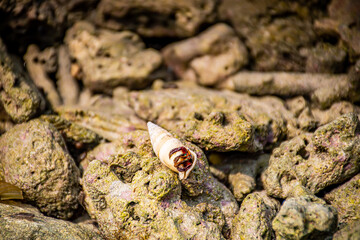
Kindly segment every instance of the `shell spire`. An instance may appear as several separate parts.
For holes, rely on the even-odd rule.
[[[162,163],[175,172],[179,173],[180,180],[187,178],[191,171],[194,167],[196,163],[197,157],[195,153],[183,145],[180,140],[179,140],[173,136],[167,131],[159,126],[149,121],[147,124],[151,142],[154,151],[156,155]]]

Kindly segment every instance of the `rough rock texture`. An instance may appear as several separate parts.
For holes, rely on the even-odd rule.
[[[342,101],[334,103],[327,109],[322,109],[318,106],[311,105],[304,97],[300,96],[286,100],[286,106],[289,110],[294,116],[297,120],[297,127],[301,130],[303,130],[307,132],[316,130],[316,126],[317,127],[324,125],[347,113],[355,113],[359,118],[360,114],[360,108],[352,103],[346,101]],[[289,138],[299,135],[299,131],[291,131]]]
[[[13,123],[10,116],[7,114],[3,106],[1,100],[0,103],[0,135],[7,131],[8,130],[13,127],[14,124]]]
[[[339,216],[339,223],[360,219],[360,197],[359,199],[360,193],[360,174],[358,174],[345,183],[325,194],[324,199],[334,207],[336,208]]]
[[[94,147],[99,144],[101,137],[94,132],[75,123],[66,120],[58,116],[54,115],[41,115],[41,119],[50,123],[60,132],[66,143],[69,150],[73,156],[81,151],[87,150]]]
[[[360,52],[360,41],[359,20],[358,14],[360,10],[360,3],[355,0],[332,0],[328,6],[329,18],[323,18],[315,21],[314,26],[319,34],[330,36],[334,36],[338,37],[348,45],[350,49],[348,50],[350,55],[355,56],[359,56]]]
[[[286,100],[286,105],[289,110],[294,116],[296,120],[297,124],[294,126],[298,129],[289,129],[288,139],[289,138],[290,139],[304,132],[309,132],[313,131],[320,125],[319,123],[319,119],[315,118],[313,114],[313,109],[305,98],[301,96],[289,99]],[[328,122],[322,122],[321,126],[327,123],[331,121],[326,121]],[[339,116],[343,114],[338,115]]]
[[[137,0],[130,1],[122,0],[102,0],[99,4],[97,10],[96,22],[100,25],[109,28],[117,30],[129,29],[137,32],[141,35],[152,37],[161,37],[165,36],[176,37],[188,37],[194,35],[197,31],[200,25],[213,19],[215,14],[215,10],[217,5],[218,0],[189,0],[167,1]]]
[[[145,49],[144,43],[140,39],[138,35],[127,31],[119,32],[115,32],[107,30],[97,30],[90,23],[84,22],[77,22],[73,27],[68,30],[65,39],[66,44],[69,48],[70,55],[74,58],[81,69],[83,76],[82,80],[85,86],[93,90],[102,91],[108,90],[120,85],[138,89],[147,86],[151,81],[149,76],[162,62],[161,56],[155,49]]]
[[[342,100],[358,101],[359,97],[357,93],[359,85],[358,77],[354,78],[350,75],[340,74],[338,75],[326,74],[294,73],[278,72],[269,73],[255,72],[241,72],[230,77],[218,87],[256,95],[273,95],[285,97],[302,95],[310,97],[313,102],[323,108],[330,107],[332,103]]]
[[[275,148],[270,159],[269,166],[262,175],[262,179],[264,187],[269,195],[282,198],[286,198],[295,185],[302,185],[309,189],[312,193],[316,193],[328,186],[342,182],[350,178],[358,172],[360,167],[360,145],[359,124],[358,118],[353,112],[342,116],[330,123],[319,128],[312,134],[304,134],[282,143],[279,148]]]
[[[231,227],[231,221],[238,209],[236,201],[228,189],[211,176],[205,155],[199,148],[194,145],[184,142],[184,144],[195,152],[198,158],[196,165],[187,179],[180,181],[177,174],[164,166],[154,154],[147,131],[135,131],[124,135],[115,142],[100,145],[94,154],[89,153],[88,157],[90,162],[84,174],[83,181],[83,186],[85,194],[85,206],[90,215],[98,221],[100,229],[107,239],[132,239],[136,238],[155,239],[223,239],[221,232]]]
[[[360,110],[359,106],[357,106],[349,102],[345,101],[341,101],[330,105],[332,106],[328,109],[324,110],[317,108],[312,108],[311,111],[314,117],[319,124],[319,125],[323,125],[332,121],[344,114],[351,113],[355,113],[359,118],[360,114]]]
[[[326,205],[324,201],[315,197],[305,196],[290,198],[286,199],[272,223],[273,228],[276,234],[276,239],[292,240],[319,239],[324,239],[336,229],[337,223],[337,216],[336,209],[328,205]]]
[[[212,153],[209,157],[209,161],[214,164],[210,169],[212,174],[227,185],[232,192],[238,202],[242,202],[246,195],[252,192],[255,188],[257,184],[256,179],[259,174],[268,163],[270,155],[264,154],[257,156],[249,156],[242,154],[235,153],[225,157],[220,156],[216,153]],[[217,161],[213,158],[219,158],[219,161]]]
[[[341,229],[336,232],[333,237],[333,240],[356,240],[360,239],[360,219],[358,219],[348,223]]]
[[[254,69],[261,71],[272,71],[276,70],[291,71],[303,71],[305,64],[305,58],[300,55],[300,48],[309,47],[314,40],[315,36],[310,22],[297,17],[288,17],[286,18],[275,19],[273,22],[266,25],[260,25],[257,30],[248,36],[247,37],[246,44],[250,49],[250,53],[255,61]]]
[[[28,239],[41,239],[64,240],[99,240],[103,239],[100,235],[85,225],[79,224],[75,224],[70,222],[52,218],[51,217],[47,217],[42,214],[35,208],[31,207],[31,206],[10,201],[0,202],[0,213],[1,217],[0,226],[1,229],[0,234],[0,238],[9,240]]]
[[[97,0],[69,0],[71,1],[57,0],[45,1],[39,2],[35,0],[25,0],[23,1],[1,1],[0,6],[0,33],[14,49],[16,51],[25,52],[28,45],[35,42],[43,45],[48,45],[60,40],[63,36],[65,29],[75,21],[84,17],[88,14],[88,11],[92,9],[97,2]]]
[[[217,84],[222,81],[228,76],[239,70],[242,67],[248,62],[248,56],[246,48],[228,25],[224,24],[216,24],[195,37],[186,39],[182,41],[173,43],[165,47],[162,51],[166,63],[179,77],[197,82],[201,85],[208,86],[212,86]]]
[[[45,108],[45,102],[40,93],[30,79],[26,72],[23,70],[22,65],[15,57],[9,55],[0,38],[0,98],[5,110],[15,122],[22,122],[27,121]]]
[[[254,63],[253,68],[260,71],[304,71],[306,63],[306,55],[302,51],[311,48],[316,38],[312,24],[313,19],[323,15],[325,2],[323,1],[297,1],[275,0],[222,0],[219,9],[219,17],[223,20],[230,21],[238,34],[244,39]]]
[[[343,72],[347,55],[346,51],[343,48],[326,43],[318,43],[315,48],[311,49],[308,55],[306,66],[306,72],[319,73],[339,73]]]
[[[272,221],[275,216],[280,208],[280,203],[276,200],[266,195],[265,191],[260,192],[255,192],[250,194],[246,197],[242,203],[238,214],[234,217],[231,235],[231,239],[263,240],[270,240],[275,239],[275,234],[272,229]]]
[[[75,123],[96,133],[105,139],[112,141],[117,139],[121,134],[133,131],[138,129],[147,130],[146,122],[137,117],[132,109],[127,106],[127,90],[119,92],[120,97],[115,97],[118,91],[114,89],[114,97],[112,98],[96,95],[85,100],[87,105],[66,106],[55,109],[62,118],[70,122]]]
[[[341,101],[334,103],[327,109],[321,109],[321,107],[312,105],[302,96],[291,98],[286,100],[286,106],[296,119],[297,117],[298,128],[305,130],[315,130],[315,127],[321,126],[326,124],[334,120],[344,114],[349,113],[355,113],[359,118],[360,111],[359,107],[349,102],[345,101]]]
[[[175,89],[153,90],[137,92],[131,92],[129,101],[131,106],[135,111],[138,116],[145,120],[154,122],[168,130],[172,131],[189,141],[194,143],[206,150],[214,150],[222,152],[235,150],[240,151],[253,152],[263,148],[263,146],[275,144],[286,136],[287,131],[286,126],[293,124],[292,115],[285,107],[283,102],[279,99],[274,97],[252,98],[247,95],[228,92],[222,92],[196,87],[188,87],[190,88]]]
[[[65,143],[60,134],[51,124],[37,119],[26,123],[17,125],[0,137],[0,161],[4,171],[4,180],[22,189],[24,194],[24,199],[33,202],[45,214],[63,219],[70,218],[77,207],[77,199],[79,191],[79,171],[66,149]]]

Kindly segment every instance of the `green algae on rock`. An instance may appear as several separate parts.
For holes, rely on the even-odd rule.
[[[232,239],[251,240],[249,239],[260,240],[270,240],[275,239],[275,234],[272,228],[271,222],[279,210],[280,208],[280,204],[277,200],[270,197],[266,195],[265,190],[260,192],[255,192],[248,195],[247,196],[242,203],[239,212],[235,217],[233,221],[231,236]]]
[[[205,156],[200,149],[184,141],[185,146],[194,151],[198,157],[196,166],[187,179],[180,181],[176,173],[165,167],[153,153],[149,137],[147,132],[138,130],[123,135],[113,142],[102,144],[95,148],[94,153],[90,152],[88,156],[90,162],[84,174],[82,181],[85,194],[85,206],[90,215],[98,221],[102,233],[109,239],[132,239],[136,238],[179,239],[189,238],[202,239],[223,239],[222,231],[226,224],[231,225],[232,218],[238,209],[236,201],[228,190],[211,176]]]
[[[198,35],[194,37],[170,44],[162,50],[165,62],[180,77],[187,80],[191,80],[205,86],[213,86],[224,80],[225,78],[239,70],[242,67],[248,63],[248,56],[247,51],[244,45],[236,35],[232,28],[225,24],[220,23],[213,26]]]
[[[360,200],[359,196],[360,192],[360,174],[358,174],[352,178],[348,181],[325,194],[324,199],[330,204],[337,209],[339,217],[339,223],[355,220],[353,219],[360,219]]]
[[[22,67],[22,65],[18,59],[8,54],[8,53],[0,38],[0,99],[2,102],[4,109],[15,122],[24,122],[29,120],[45,108],[45,101]]]
[[[86,106],[81,105],[69,106],[63,106],[56,109],[56,112],[65,120],[90,130],[107,140],[111,141],[115,140],[124,133],[134,131],[138,129],[142,130],[146,130],[146,122],[139,118],[132,109],[127,106],[127,102],[120,99],[101,96],[98,95],[90,98]],[[127,97],[127,92],[123,94]]]
[[[50,216],[66,219],[71,217],[78,206],[77,199],[80,188],[79,183],[79,170],[76,166],[74,161],[66,149],[65,143],[59,132],[50,124],[39,119],[35,119],[25,123],[17,125],[0,137],[0,161],[4,172],[4,180],[18,187],[23,191],[25,200],[33,202],[42,212]]]
[[[293,115],[286,109],[284,104],[280,99],[273,97],[266,97],[260,98],[250,97],[245,94],[239,94],[228,91],[217,91],[198,87],[188,88],[153,90],[130,92],[129,97],[130,106],[134,109],[136,115],[145,120],[154,122],[160,126],[172,132],[206,150],[210,150],[222,152],[229,151],[235,151],[254,152],[263,149],[264,146],[276,144],[286,136],[287,130],[287,125],[292,124]]]
[[[311,196],[299,196],[301,197],[290,198],[286,199],[272,223],[273,228],[276,234],[276,239],[296,240],[315,239],[325,239],[329,235],[336,230],[337,222],[337,214],[336,209],[331,206],[326,205],[324,201],[315,198]]]
[[[139,36],[131,32],[126,31],[120,32],[115,32],[108,30],[96,30],[94,26],[87,22],[77,22],[73,27],[68,30],[65,39],[66,44],[69,48],[69,53],[77,62],[83,73],[83,82],[86,87],[92,90],[99,91],[108,91],[120,85],[138,89],[145,87],[151,83],[149,76],[156,68],[160,66],[162,59],[160,53],[153,49],[145,49],[144,43],[140,40]]]
[[[356,240],[360,239],[360,219],[356,219],[356,220],[349,221],[349,222],[334,234],[333,239],[334,240]]]
[[[50,123],[60,132],[66,143],[68,148],[71,153],[92,148],[100,143],[101,138],[99,135],[92,131],[75,123],[66,120],[56,115],[42,115],[40,118],[45,121]]]
[[[41,239],[64,240],[102,240],[103,238],[97,233],[84,225],[74,223],[45,216],[42,214],[34,207],[24,204],[17,203],[9,201],[0,201],[0,213],[1,217],[0,226],[0,238],[9,240],[28,239]]]
[[[269,166],[262,175],[262,179],[265,189],[269,195],[282,198],[286,198],[293,187],[299,184],[304,186],[309,189],[312,193],[316,193],[328,186],[342,182],[350,178],[358,172],[360,167],[360,149],[359,122],[358,117],[353,113],[349,113],[344,115],[329,123],[319,128],[312,134],[304,134],[282,143],[279,148],[274,149],[270,161]]]

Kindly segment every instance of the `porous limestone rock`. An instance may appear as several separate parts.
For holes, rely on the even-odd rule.
[[[286,198],[294,187],[298,185],[302,185],[309,189],[312,193],[316,193],[329,186],[335,184],[340,183],[352,177],[359,171],[360,165],[360,146],[359,121],[357,116],[353,113],[349,113],[344,115],[329,123],[320,127],[312,134],[304,134],[282,143],[279,147],[274,150],[270,159],[269,166],[262,175],[262,179],[265,189],[269,195],[281,198]]]
[[[89,162],[82,181],[85,195],[85,206],[90,215],[97,220],[101,231],[107,239],[132,239],[141,237],[145,238],[176,239],[190,238],[201,239],[223,239],[222,233],[231,226],[231,221],[238,209],[236,201],[228,189],[220,183],[210,174],[208,164],[204,153],[196,146],[186,142],[183,143],[197,154],[197,160],[196,165],[187,179],[179,180],[178,175],[162,164],[153,152],[149,137],[147,132],[140,130],[124,134],[114,142],[99,145],[94,151],[89,153],[87,157]]]
[[[150,84],[152,80],[149,76],[160,65],[162,61],[161,55],[155,49],[145,49],[145,45],[136,34],[128,31],[118,32],[102,29],[97,29],[88,22],[77,22],[74,26],[67,31],[65,41],[68,47],[71,57],[74,58],[83,75],[82,80],[85,86],[92,90],[101,91],[108,91],[118,86],[126,86],[132,88],[140,89]]]
[[[32,202],[45,214],[51,216],[64,219],[70,218],[78,206],[78,196],[80,188],[79,183],[79,170],[76,166],[74,161],[67,151],[65,143],[61,135],[51,124],[37,119],[15,126],[0,137],[0,160],[3,170],[3,177],[5,181],[19,187],[23,192],[25,200]]]

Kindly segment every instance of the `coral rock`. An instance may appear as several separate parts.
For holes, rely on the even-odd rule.
[[[77,199],[80,188],[79,183],[79,170],[76,166],[74,161],[66,149],[66,145],[61,135],[51,124],[37,119],[25,123],[17,125],[0,137],[0,162],[4,171],[4,180],[20,188],[24,194],[24,199],[32,202],[44,213],[50,216],[66,219],[71,217],[74,211],[78,206]]]

